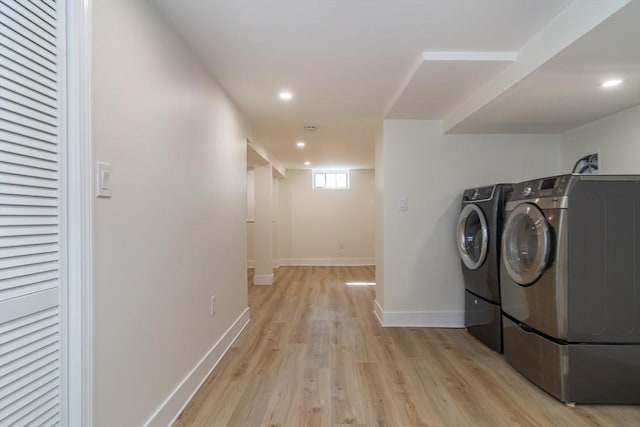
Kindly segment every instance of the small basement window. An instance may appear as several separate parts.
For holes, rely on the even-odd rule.
[[[313,171],[313,189],[349,189],[349,170],[338,170],[336,171]]]

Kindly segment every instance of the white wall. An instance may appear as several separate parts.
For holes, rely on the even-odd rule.
[[[287,178],[279,182],[278,241],[278,249],[283,263],[330,263],[333,259],[340,263],[373,263],[374,251],[374,170],[350,170],[350,190],[313,190],[312,185],[311,170],[287,170]]]
[[[246,217],[248,221],[255,221],[255,174],[253,169],[249,169],[251,170],[247,170],[247,212]]]
[[[255,174],[253,169],[247,170],[247,246],[247,260],[255,260],[255,235],[254,237],[255,227]]]
[[[256,221],[255,214],[256,189],[255,176],[252,168],[247,171],[247,260],[255,260],[255,252],[256,252],[254,231]]]
[[[255,179],[255,174],[253,169],[247,171],[247,258],[249,267],[252,268],[255,266]],[[282,179],[273,176],[273,240],[273,253],[272,251],[274,266],[278,266],[279,262],[279,246],[277,237],[278,235],[278,226],[279,222],[278,215],[279,186]]]
[[[640,106],[636,106],[605,118],[587,124],[562,134],[562,171],[570,172],[578,158],[587,154],[599,152],[601,168],[601,173],[618,174],[640,174]]]
[[[375,230],[374,234],[375,244],[376,284],[376,300],[379,305],[384,305],[384,177],[385,173],[384,166],[383,126],[376,129],[374,141],[375,171]]]
[[[255,255],[253,284],[260,285],[271,285],[273,281],[273,249],[274,233],[273,218],[274,214],[273,183],[273,170],[271,164],[264,165],[256,165],[254,169],[255,189],[255,222],[253,225],[253,233],[255,249]]]
[[[459,212],[461,192],[466,188],[501,182],[515,182],[531,178],[557,174],[560,170],[560,136],[508,135],[442,135],[439,121],[415,121],[385,120],[383,135],[383,147],[376,151],[377,155],[383,152],[383,160],[384,176],[383,220],[384,224],[383,278],[381,282],[385,299],[378,301],[383,307],[385,324],[463,326],[463,292],[464,288],[459,259],[455,245],[455,225]],[[399,211],[399,199],[408,198],[408,212]]]
[[[94,158],[112,164],[112,198],[95,200],[95,426],[141,426],[247,307],[246,270],[246,139],[249,130],[240,114],[221,89],[182,45],[147,2],[124,0],[98,0],[94,2],[93,79]],[[217,294],[217,316],[209,315],[210,297]]]
[[[279,214],[279,199],[280,185],[281,179],[273,176],[273,183],[272,190],[273,188],[272,218],[273,216],[272,225],[273,223],[272,232],[272,255],[274,263],[274,267],[279,265],[280,253],[278,237],[278,231],[280,223],[278,218]]]

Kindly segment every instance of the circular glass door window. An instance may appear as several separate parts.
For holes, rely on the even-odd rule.
[[[517,206],[509,215],[504,230],[502,240],[502,256],[508,274],[516,283],[526,286],[532,284],[538,280],[547,266],[550,250],[550,232],[545,216],[534,204],[525,203]]]
[[[459,217],[457,232],[457,244],[459,253],[462,260],[466,267],[470,269],[478,269],[485,260],[488,246],[488,232],[486,219],[482,211],[477,205],[469,204],[464,207]]]

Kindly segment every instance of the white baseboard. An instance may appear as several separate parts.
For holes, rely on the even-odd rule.
[[[380,323],[384,327],[426,327],[449,328],[464,328],[464,311],[384,311],[377,301],[374,302],[374,312]]]
[[[375,258],[286,258],[273,261],[273,268],[277,268],[281,266],[371,266],[375,265]],[[255,260],[247,260],[247,268],[255,268]]]
[[[250,319],[248,306],[221,337],[210,349],[207,353],[171,393],[144,425],[147,427],[164,427],[172,425],[183,410],[201,386],[247,325]]]
[[[254,275],[253,282],[254,285],[271,285],[273,282],[273,276],[274,278],[273,272],[272,274],[266,275]]]
[[[284,259],[280,259],[280,266],[371,266],[375,265],[375,258],[288,258]]]
[[[247,263],[247,268],[251,269],[255,268],[255,265],[256,261],[254,260],[248,260]],[[280,260],[273,260],[273,268],[278,268],[281,264],[280,265]]]

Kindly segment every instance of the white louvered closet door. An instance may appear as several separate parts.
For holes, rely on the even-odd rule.
[[[61,333],[60,320],[63,206],[61,201],[62,187],[62,126],[64,101],[60,83],[63,79],[64,58],[60,55],[59,43],[63,43],[61,2],[50,0],[0,0],[0,426],[57,425],[61,423]]]

